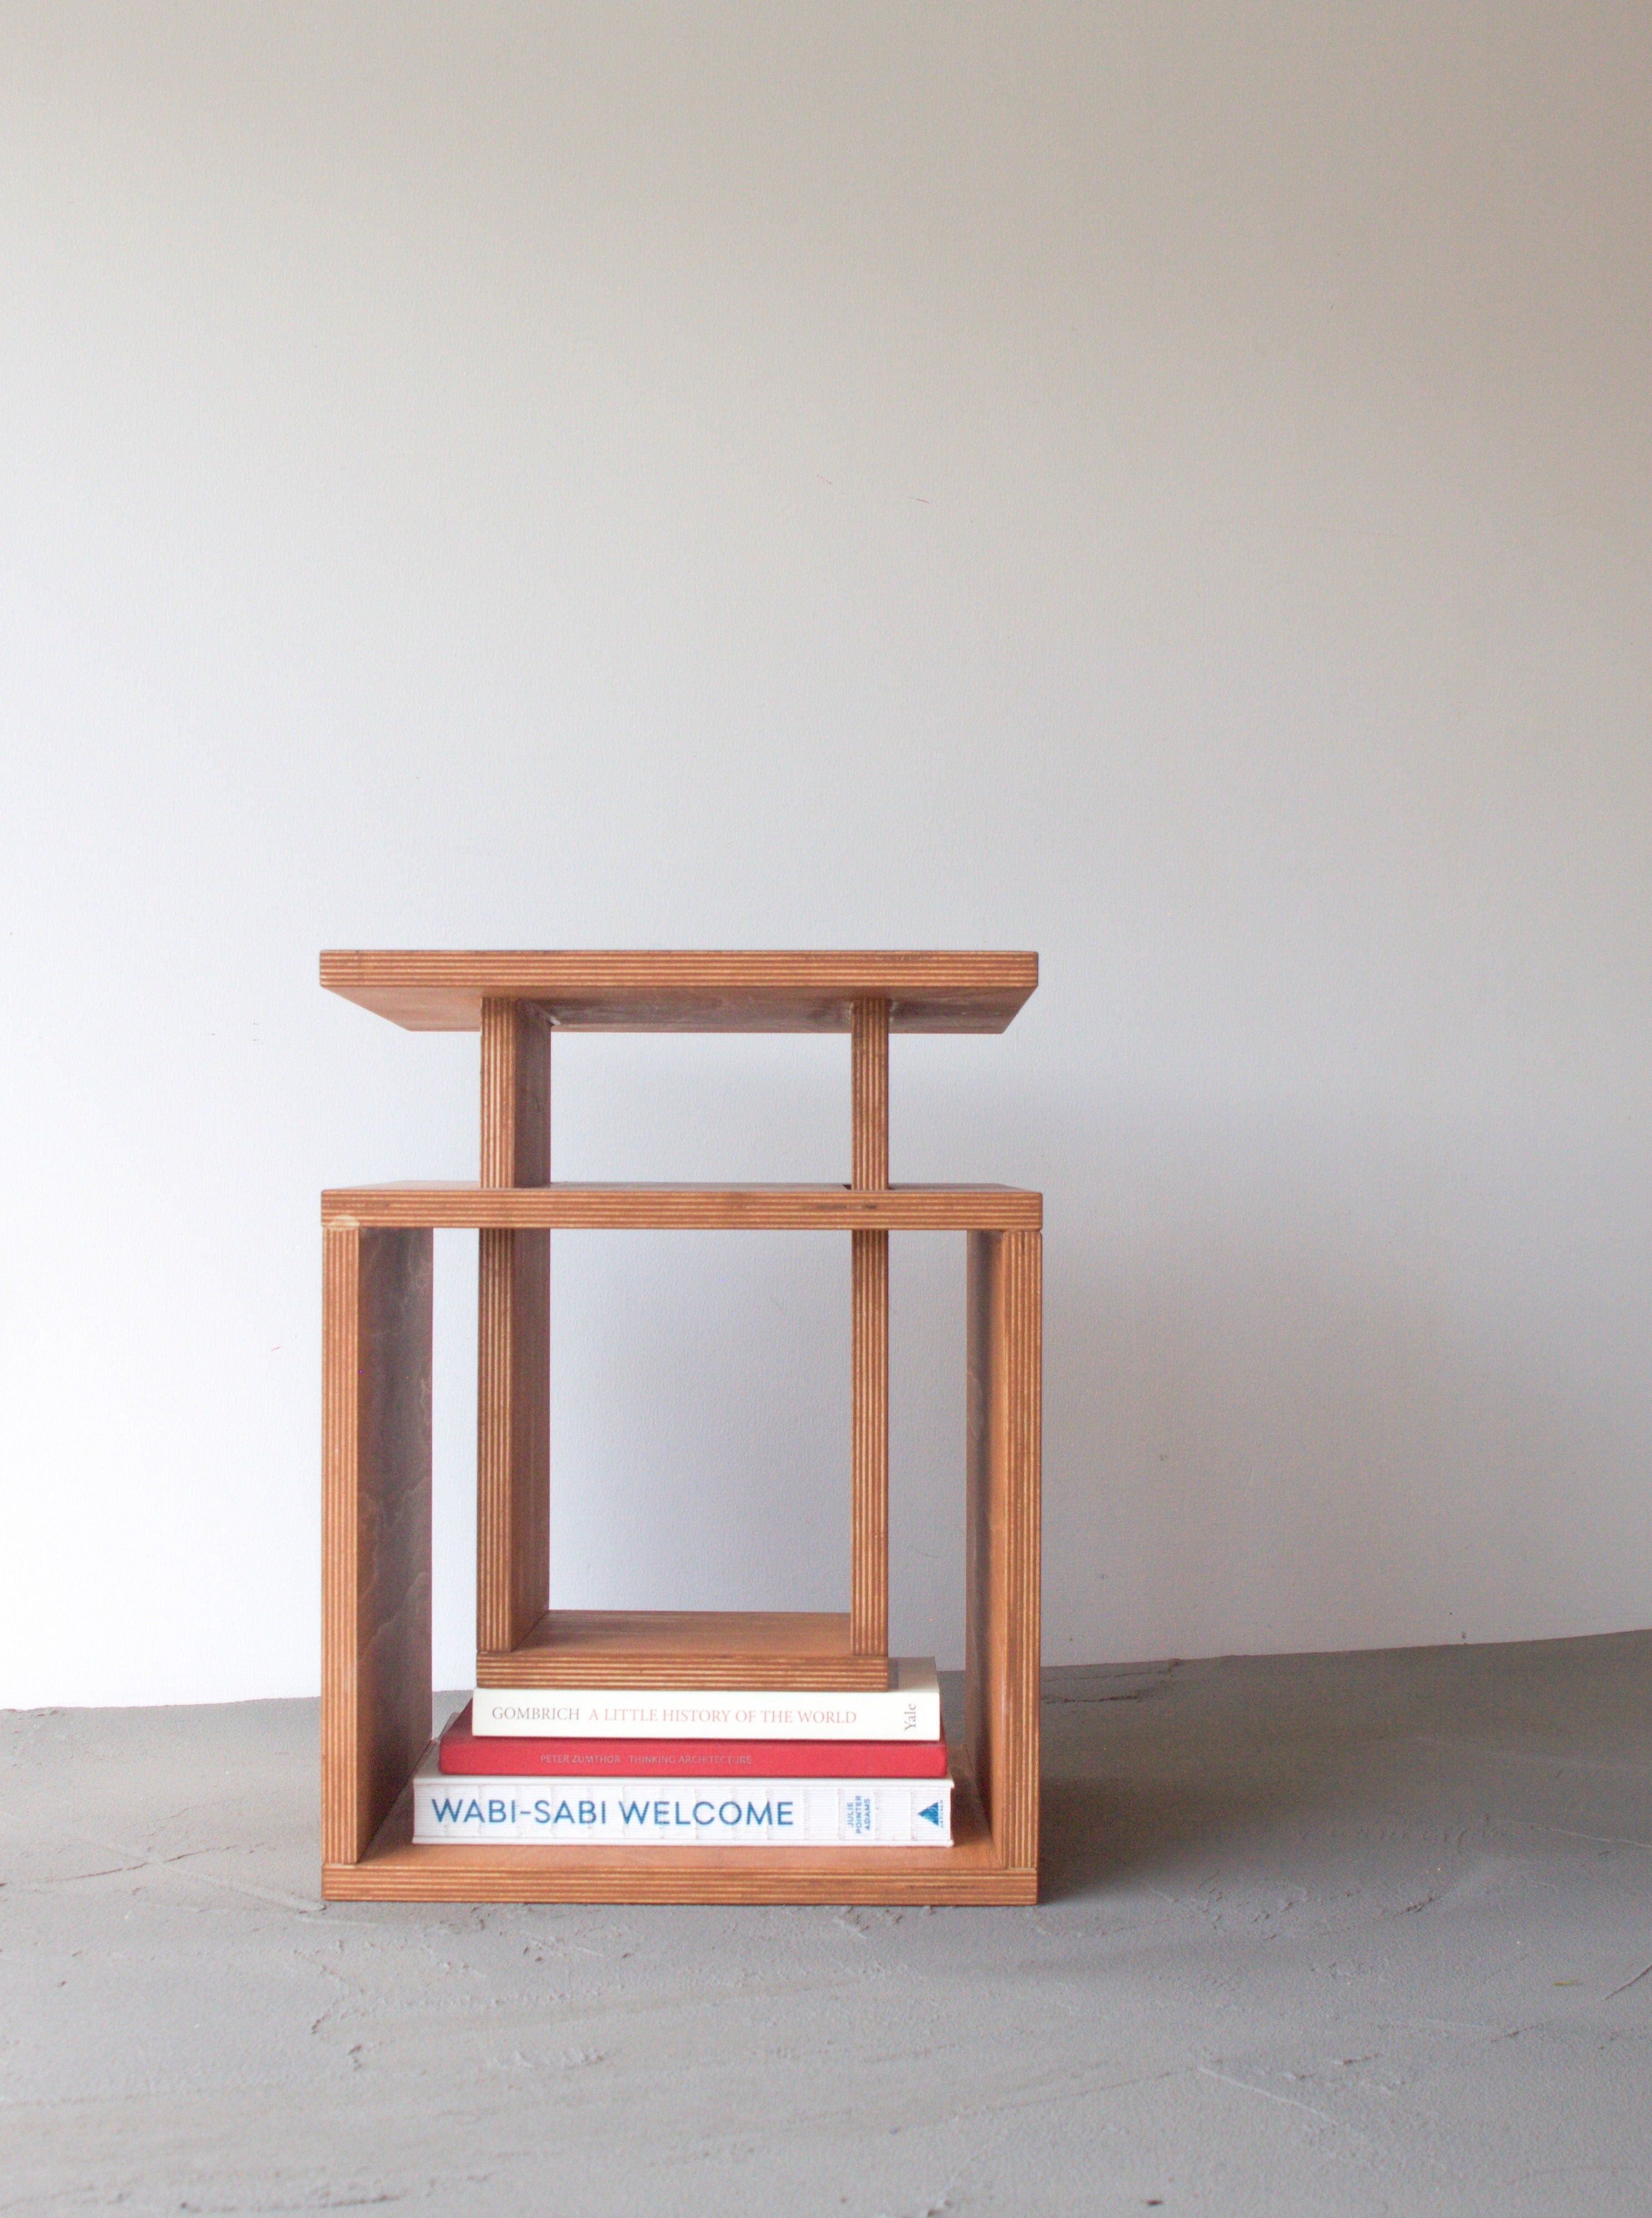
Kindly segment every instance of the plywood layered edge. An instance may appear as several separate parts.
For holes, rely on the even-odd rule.
[[[894,1032],[995,1033],[1003,1032],[1038,984],[1037,955],[1028,951],[451,951],[335,950],[319,957],[322,986],[410,1030],[479,1030],[487,998],[530,1002],[555,1028],[587,1031],[848,1032],[856,1001],[883,998]]]
[[[1042,1226],[1042,1194],[1005,1186],[895,1186],[873,1192],[838,1185],[679,1185],[553,1183],[533,1187],[492,1188],[467,1181],[406,1181],[331,1190],[321,1196],[323,1226],[455,1229],[524,1228],[582,1230],[1026,1230]]]
[[[953,1804],[954,1842],[950,1848],[674,1848],[415,1845],[411,1837],[411,1788],[402,1794],[360,1862],[325,1865],[321,1892],[329,1899],[726,1904],[1026,1905],[1037,1900],[1036,1871],[1005,1869],[972,1783],[963,1774],[956,1778]]]
[[[968,1455],[966,1522],[966,1750],[1002,1864],[1008,1868],[1036,1870],[1038,1855],[1040,1753],[1042,1304],[1042,1242],[1038,1233],[977,1234],[970,1235],[968,1261]]]

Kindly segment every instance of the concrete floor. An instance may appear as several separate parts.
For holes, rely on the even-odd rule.
[[[316,1706],[303,1701],[176,1710],[0,1713],[0,2211],[304,2211],[384,2203],[445,2214],[1647,2214],[1652,2199],[1652,1633],[1548,1644],[1054,1672],[1046,1711],[1046,1902],[1025,1911],[325,1907],[315,1898]]]

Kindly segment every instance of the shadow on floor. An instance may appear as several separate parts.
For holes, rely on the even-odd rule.
[[[1046,1781],[1042,1797],[1041,1899],[1070,1901],[1158,1871],[1185,1874],[1190,1861],[1204,1866],[1302,1806],[1304,1797],[1290,1781],[1249,1782],[1223,1778],[1197,1789],[1119,1778]]]

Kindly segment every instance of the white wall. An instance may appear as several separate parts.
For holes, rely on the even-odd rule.
[[[1043,987],[1003,1040],[895,1044],[895,1175],[1000,1176],[1047,1190],[1047,1653],[1051,1661],[1560,1634],[1652,1621],[1652,18],[1638,5],[780,6],[8,5],[0,11],[0,672],[5,1184],[0,1701],[231,1698],[316,1683],[319,1186],[473,1168],[475,1043],[403,1035],[317,990],[321,945],[976,945],[1037,947]],[[557,1583],[564,1600],[828,1600],[844,1586],[847,1259],[831,1242],[562,1241],[557,1262]],[[560,1043],[555,1152],[563,1175],[846,1175],[844,1043]],[[951,1243],[897,1243],[897,1639],[958,1653],[961,1259]],[[474,1259],[457,1235],[440,1242],[441,1675],[464,1678]]]

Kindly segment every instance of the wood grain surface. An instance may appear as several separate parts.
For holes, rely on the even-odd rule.
[[[1037,1233],[976,1234],[969,1239],[968,1277],[968,1383],[966,1566],[966,1743],[970,1764],[1004,1867],[1036,1872],[1038,1849],[1039,1771],[1041,1348],[1041,1237]]]
[[[889,1183],[888,1113],[888,1045],[891,1012],[887,999],[860,1000],[854,1005],[851,1038],[851,1186],[857,1190],[886,1190]]]
[[[853,1646],[857,1654],[869,1657],[887,1654],[888,1577],[888,1231],[882,1229],[856,1229],[851,1235],[851,1613]],[[885,1193],[888,1186],[888,1071],[889,1002],[872,997],[856,1001],[851,1032],[851,1186],[857,1192]]]
[[[597,1687],[864,1690],[888,1686],[886,1657],[857,1654],[851,1642],[850,1617],[838,1613],[548,1611],[511,1650],[479,1654],[476,1665],[479,1685],[510,1688]]]
[[[864,1657],[887,1654],[888,1602],[888,1232],[858,1229],[851,1234],[851,1609],[855,1651]]]
[[[577,1230],[850,1230],[858,1227],[917,1230],[1037,1230],[1042,1223],[1042,1194],[1002,1186],[893,1186],[882,1192],[860,1192],[842,1185],[625,1185],[557,1182],[536,1188],[490,1189],[468,1181],[400,1182],[329,1191],[321,1196],[323,1224],[470,1229],[502,1226]]]
[[[550,1178],[550,1027],[532,1007],[504,1000],[490,1000],[483,1006],[480,1060],[480,1182],[486,1187],[544,1186]]]
[[[479,1260],[477,1528],[477,1638],[482,1649],[508,1648],[524,1635],[548,1602],[549,1478],[550,1253],[548,1230],[518,1226],[481,1230]],[[484,1004],[481,1028],[480,1190],[543,1190],[550,1168],[550,1032],[535,1011],[508,1000],[491,999]]]
[[[324,1234],[322,1815],[323,1856],[329,1863],[350,1863],[362,1853],[399,1793],[429,1738],[430,1711],[430,1523],[431,1239],[428,1230],[329,1231]]]
[[[808,1032],[850,1030],[857,1000],[886,998],[895,1032],[1001,1033],[1037,985],[1037,957],[1029,952],[727,951],[356,951],[323,952],[319,974],[322,986],[411,1030],[478,1030],[485,1000],[497,998],[534,1002],[559,1029],[600,1031]]]

